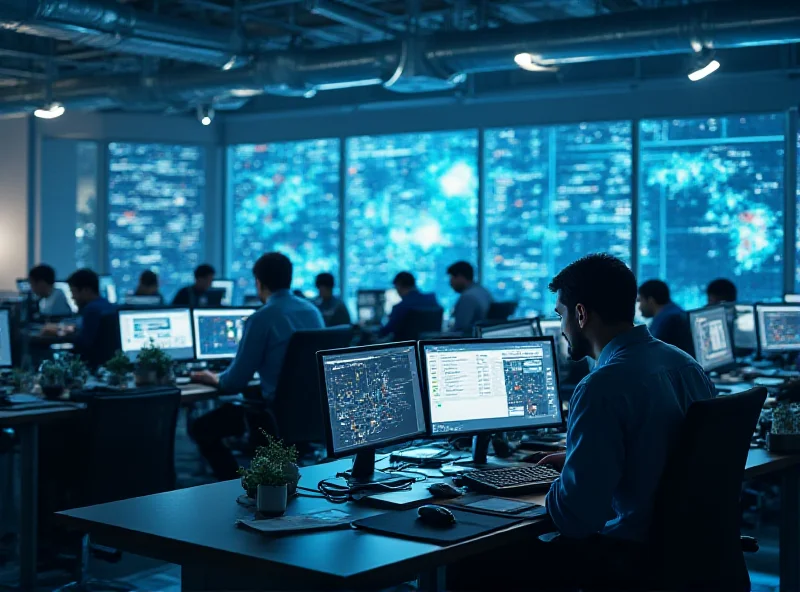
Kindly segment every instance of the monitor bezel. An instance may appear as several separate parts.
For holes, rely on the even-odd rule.
[[[190,331],[192,340],[192,355],[187,358],[176,358],[169,354],[173,362],[178,363],[190,362],[195,361],[195,349],[192,313],[192,308],[181,306],[176,307],[140,308],[121,308],[117,309],[116,313],[119,330],[120,346],[120,350],[125,355],[129,357],[127,352],[123,348],[122,329],[121,316],[124,314],[147,314],[156,313],[162,311],[177,312],[186,310],[189,314]]]
[[[193,336],[194,356],[193,361],[199,361],[212,362],[220,360],[224,360],[229,361],[235,359],[236,353],[230,356],[200,357],[198,333],[196,321],[196,312],[200,312],[200,316],[209,316],[215,313],[233,313],[239,311],[250,311],[248,319],[255,313],[257,309],[253,307],[242,306],[230,307],[223,306],[210,308],[201,307],[197,308],[191,308],[191,327]]]
[[[478,435],[514,431],[531,431],[550,428],[563,428],[566,424],[561,393],[559,376],[557,352],[554,338],[550,336],[541,336],[537,337],[507,338],[468,338],[457,340],[426,340],[418,342],[418,349],[420,373],[423,384],[423,399],[428,438],[439,439],[471,435]],[[549,342],[552,354],[556,394],[558,401],[558,409],[560,421],[556,423],[539,425],[535,427],[526,424],[521,426],[504,426],[500,428],[489,428],[459,432],[451,432],[444,434],[434,434],[431,407],[431,399],[428,387],[428,373],[426,359],[426,346],[432,346],[443,345],[450,346],[476,344],[483,345],[495,343],[525,343],[527,342]]]
[[[423,437],[428,433],[428,420],[425,411],[425,395],[423,384],[419,384],[421,401],[423,408],[424,425],[422,430],[411,435],[404,436],[381,442],[377,445],[367,444],[338,452],[334,449],[333,432],[331,425],[331,412],[328,399],[324,368],[324,357],[331,355],[346,355],[406,347],[410,347],[414,350],[418,379],[421,383],[422,377],[419,354],[418,341],[404,341],[329,350],[322,350],[317,352],[317,368],[323,414],[323,420],[327,453],[329,457],[338,459],[354,456],[363,451],[373,451],[399,444],[412,441],[418,438]]]
[[[728,305],[724,304],[716,304],[688,311],[688,318],[694,353],[694,358],[701,367],[705,373],[715,372],[721,374],[737,368],[735,343],[731,329],[727,319],[728,310]],[[697,358],[697,345],[695,341],[695,336],[693,318],[697,315],[714,310],[715,309],[722,310],[725,318],[724,323],[731,352],[732,360],[711,368],[705,369]]]
[[[759,357],[770,356],[778,356],[800,352],[800,345],[795,349],[784,349],[771,351],[762,347],[761,334],[761,325],[759,317],[759,309],[766,307],[786,307],[795,308],[800,312],[800,304],[796,304],[783,302],[759,302],[754,304],[755,326],[756,336],[757,354]]]
[[[530,326],[534,332],[539,331],[539,336],[541,336],[541,329],[538,323],[538,318],[528,318],[526,319],[519,319],[495,324],[485,325],[476,325],[477,338],[482,340],[493,339],[492,337],[484,337],[484,332],[488,329],[490,334],[494,328],[495,329],[501,328],[505,329],[526,326]],[[514,338],[501,338],[500,339],[516,339]],[[532,336],[536,337],[537,335]]]

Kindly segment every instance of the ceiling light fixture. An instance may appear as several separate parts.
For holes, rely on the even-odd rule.
[[[214,116],[214,112],[213,108],[201,105],[197,105],[197,117],[200,122],[203,126],[208,126],[212,123]]]
[[[529,53],[519,53],[514,58],[515,62],[521,69],[532,72],[554,72],[558,70],[558,68],[554,66],[541,65],[537,60],[538,56],[535,56]]]
[[[692,64],[688,75],[689,81],[696,82],[705,78],[720,68],[720,62],[715,59],[713,50],[705,48],[695,53],[692,57]]]
[[[232,69],[236,64],[238,59],[236,55],[233,55],[222,67],[223,72],[224,71],[228,71]]]
[[[53,102],[44,106],[43,108],[36,109],[34,112],[34,116],[41,119],[54,119],[59,117],[64,114],[65,110],[64,106],[57,102]]]

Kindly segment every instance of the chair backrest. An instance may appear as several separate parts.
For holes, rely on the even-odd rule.
[[[174,451],[176,426],[181,399],[181,391],[173,386],[131,390],[127,393],[97,393],[88,400],[88,415],[86,461],[85,504],[97,504],[168,491],[175,488],[175,466]]]
[[[444,311],[441,307],[432,307],[430,308],[411,309],[403,316],[394,334],[394,339],[397,341],[419,340],[422,334],[426,333],[441,332],[442,328]]]
[[[324,442],[322,403],[318,373],[316,352],[326,350],[350,347],[352,336],[352,326],[346,325],[317,330],[301,330],[293,334],[289,342],[276,389],[273,410],[277,424],[278,436],[286,442],[294,444]]]
[[[687,413],[680,438],[667,463],[656,499],[650,537],[652,569],[660,589],[750,591],[750,582],[741,546],[740,521],[740,494],[751,439],[768,392],[763,388],[755,388],[743,393],[692,403]]]
[[[491,302],[487,315],[487,320],[505,321],[514,314],[518,306],[518,302],[510,301],[503,302]]]

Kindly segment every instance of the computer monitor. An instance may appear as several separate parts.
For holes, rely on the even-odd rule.
[[[561,364],[571,360],[569,353],[569,345],[566,339],[563,335],[561,327],[561,320],[555,319],[539,319],[539,323],[541,330],[543,336],[549,336],[553,337],[555,342],[557,359]]]
[[[358,290],[357,295],[357,300],[358,322],[362,325],[376,325],[381,324],[386,313],[386,298],[387,290]]]
[[[60,289],[64,294],[66,298],[68,304],[73,314],[78,313],[78,307],[72,297],[72,292],[69,285],[67,281],[57,281],[54,285],[55,289]]]
[[[755,307],[751,304],[736,304],[734,308],[735,312],[735,316],[733,326],[733,345],[736,350],[749,350],[756,351],[757,345],[755,315]]]
[[[11,330],[10,313],[9,309],[5,308],[0,308],[0,368],[13,367]]]
[[[195,360],[212,360],[233,359],[236,355],[244,330],[245,322],[255,310],[251,308],[234,309],[230,308],[208,309],[196,309],[192,311],[195,349]]]
[[[712,306],[689,312],[689,320],[696,360],[706,372],[728,370],[735,365],[735,359],[728,321],[728,313],[725,306]]]
[[[117,303],[118,297],[115,283],[112,277],[108,275],[102,275],[99,277],[100,283],[100,293],[108,302],[113,304]]]
[[[197,307],[209,308],[222,307],[225,296],[225,289],[216,287],[212,287],[205,292],[202,296],[200,296],[197,303]]]
[[[159,307],[163,305],[163,300],[161,296],[157,295],[140,295],[130,294],[124,297],[124,305],[134,307]]]
[[[31,288],[30,283],[28,279],[21,278],[16,280],[17,291],[22,294],[28,294],[31,292]]]
[[[224,293],[221,302],[222,306],[232,306],[235,284],[234,280],[222,279],[215,279],[212,283],[212,288],[218,288],[224,290]]]
[[[472,339],[453,341],[423,341],[419,344],[431,436],[438,437],[485,434],[507,431],[528,430],[562,426],[563,420],[559,395],[555,346],[552,336],[503,339]],[[473,462],[485,464],[489,438],[484,438],[485,445],[473,446]]]
[[[488,325],[477,325],[476,330],[477,336],[481,338],[503,338],[526,337],[532,337],[541,336],[538,319],[522,319],[524,320]]]
[[[800,294],[785,294],[784,297],[784,301],[785,303],[796,304],[800,304]]]
[[[335,458],[356,454],[349,480],[357,482],[374,482],[392,478],[374,469],[375,449],[412,440],[426,433],[426,426],[416,346],[415,342],[399,342],[380,345],[317,352],[321,390],[324,394],[323,403],[328,454]]]
[[[800,351],[800,305],[786,304],[756,304],[756,326],[758,338],[758,349],[760,354],[779,354]]]
[[[185,361],[192,360],[194,355],[194,343],[192,330],[190,309],[186,308],[174,309],[138,310],[123,310],[119,312],[120,330],[120,339],[122,350],[131,360],[135,361],[141,349],[152,341],[176,361]]]

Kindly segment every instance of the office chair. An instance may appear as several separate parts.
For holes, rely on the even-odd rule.
[[[409,310],[403,318],[394,334],[394,341],[414,341],[419,340],[422,334],[441,332],[442,328],[444,311],[441,307],[433,307],[435,308],[417,309]]]
[[[506,321],[514,314],[518,306],[518,302],[510,301],[503,302],[491,302],[487,315],[487,320],[494,321]]]
[[[128,393],[96,393],[88,399],[85,446],[80,478],[81,487],[74,508],[165,492],[175,488],[174,448],[176,427],[181,398],[180,390],[174,387],[154,387],[133,390]],[[125,590],[131,588],[107,582],[91,582],[87,573],[89,553],[96,550],[91,547],[88,535],[83,535],[81,542],[76,581],[59,590]],[[101,557],[113,557],[115,552],[102,548],[96,548]]]

